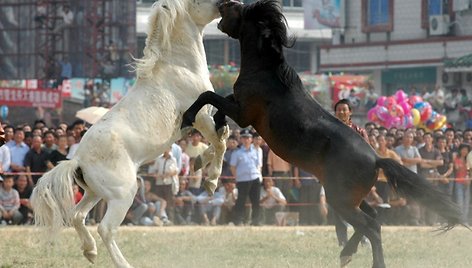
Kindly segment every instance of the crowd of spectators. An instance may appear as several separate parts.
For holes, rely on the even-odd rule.
[[[315,225],[332,224],[329,202],[324,195],[324,189],[315,177],[279,158],[256,132],[250,131],[251,141],[247,139],[249,130],[233,129],[227,143],[219,187],[213,196],[209,196],[201,185],[207,176],[205,168],[194,172],[195,158],[208,147],[206,140],[198,131],[193,131],[189,136],[179,140],[154,161],[141,166],[137,179],[139,187],[134,201],[122,224],[131,225],[213,225],[224,224],[247,225],[281,225],[288,224]],[[87,127],[81,119],[71,124],[62,123],[54,128],[47,127],[41,119],[31,125],[26,124],[15,126],[4,124],[6,144],[0,147],[0,224],[32,224],[33,212],[28,200],[33,188],[42,174],[62,161],[72,158]],[[421,174],[442,190],[450,194],[460,207],[467,221],[470,204],[470,174],[469,169],[472,165],[472,129],[461,130],[452,128],[428,132],[423,129],[387,129],[368,122],[365,127],[369,137],[369,142],[381,157],[392,157],[413,171]],[[418,204],[391,191],[382,172],[380,172],[378,181],[366,198],[367,202],[378,210],[380,223],[390,225],[432,225],[443,223],[441,218],[425,210]],[[255,163],[261,175],[252,176],[258,180],[251,182],[250,188],[259,191],[245,194],[238,200],[238,191],[242,189],[234,177],[241,167],[237,166],[242,154],[237,151],[247,147],[255,152],[253,157],[258,159]],[[106,205],[101,201],[87,217],[87,224],[95,224],[102,219]],[[78,186],[74,185],[76,203],[80,201],[82,193]],[[235,215],[236,204],[242,204]],[[254,196],[259,201],[254,203]]]

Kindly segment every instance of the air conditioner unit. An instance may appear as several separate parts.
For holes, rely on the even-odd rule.
[[[429,17],[429,31],[430,35],[444,35],[449,33],[450,25],[450,20],[449,15],[433,15]]]

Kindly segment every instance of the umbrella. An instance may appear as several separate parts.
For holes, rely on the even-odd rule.
[[[102,107],[92,106],[77,111],[75,116],[91,124],[93,124],[97,122],[101,117],[109,111],[109,110],[110,109]]]

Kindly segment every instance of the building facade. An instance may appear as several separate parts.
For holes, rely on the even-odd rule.
[[[289,26],[289,34],[293,34],[297,38],[294,47],[285,50],[286,57],[289,63],[299,72],[316,72],[319,65],[319,45],[325,43],[329,43],[331,39],[331,30],[304,30],[304,17],[302,4],[302,0],[281,0],[283,10]],[[240,59],[239,43],[235,40],[231,39],[217,29],[216,25],[219,20],[219,18],[208,25],[204,31],[204,41],[208,64],[211,65],[224,65],[233,64],[239,67]],[[138,55],[140,58],[145,43],[147,24],[147,20],[153,0],[139,0],[137,10]],[[255,2],[255,0],[246,0],[245,3]]]
[[[447,89],[456,88],[462,88],[472,91],[472,62],[471,58],[472,48],[472,0],[420,0],[416,1],[404,0],[358,0],[345,2],[345,19],[346,23],[344,28],[333,30],[333,43],[320,47],[320,72],[344,72],[371,75],[377,92],[382,95],[391,95],[400,88],[409,94],[413,90],[420,92],[425,90],[432,91],[437,84]]]

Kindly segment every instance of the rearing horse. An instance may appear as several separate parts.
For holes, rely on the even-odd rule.
[[[126,96],[109,111],[100,121],[93,125],[83,138],[73,160],[64,161],[41,178],[34,190],[32,198],[36,224],[50,226],[53,234],[63,225],[73,225],[77,231],[82,242],[83,255],[91,262],[95,261],[97,254],[96,242],[84,224],[85,217],[101,198],[107,203],[107,211],[97,230],[103,240],[116,267],[130,267],[114,240],[117,230],[133,201],[137,188],[136,174],[140,165],[156,158],[175,141],[182,136],[180,128],[183,113],[197,98],[204,91],[214,91],[209,76],[203,42],[203,28],[213,20],[219,17],[216,0],[160,0],[153,5],[149,20],[149,27],[143,59],[137,60],[136,64],[138,77],[135,85]],[[225,140],[229,132],[227,125],[216,130],[209,108],[200,111],[194,126],[212,143],[199,162],[203,165],[209,162],[209,179],[204,185],[211,194],[214,190],[221,168],[223,155],[226,148]],[[86,191],[79,204],[74,207],[72,185],[74,180]]]
[[[239,40],[241,52],[241,67],[239,76],[234,85],[234,94],[224,98],[212,92],[204,92],[184,115],[183,128],[192,124],[198,111],[206,104],[214,105],[218,110],[214,117],[217,125],[225,124],[225,114],[242,127],[253,126],[275,153],[287,161],[316,175],[325,188],[327,199],[333,209],[354,227],[355,232],[341,252],[341,267],[349,263],[363,235],[369,239],[372,245],[373,267],[385,267],[381,238],[381,226],[375,219],[376,212],[363,200],[376,181],[379,168],[383,169],[391,186],[399,192],[410,198],[414,198],[448,220],[446,230],[462,222],[459,210],[446,194],[442,193],[426,180],[391,159],[381,159],[363,138],[320,106],[305,90],[297,74],[286,62],[283,55],[283,48],[289,46],[290,40],[287,36],[286,21],[276,0],[263,0],[247,5],[234,1],[220,1],[219,8],[222,18],[218,25],[219,29],[233,38]]]

